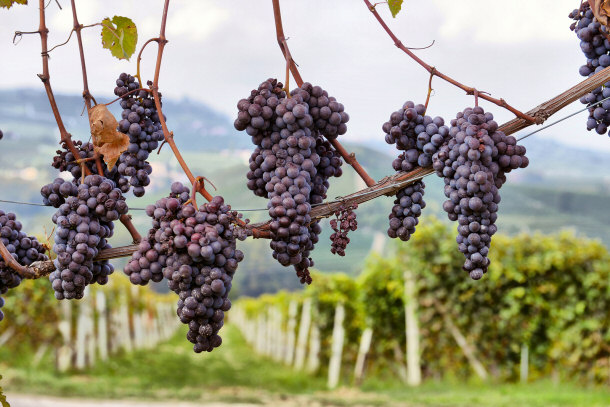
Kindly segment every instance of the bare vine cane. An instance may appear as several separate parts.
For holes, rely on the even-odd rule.
[[[283,30],[279,0],[272,0],[277,40],[281,50],[293,76],[298,87],[300,87],[304,82],[290,53]],[[354,153],[349,153],[341,144],[337,139],[329,140],[329,141],[346,162],[351,165],[356,172],[363,180],[368,187],[372,186],[376,184],[376,182],[366,171],[357,160]]]

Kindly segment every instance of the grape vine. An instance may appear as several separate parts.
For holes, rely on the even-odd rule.
[[[52,219],[56,225],[53,261],[48,260],[43,247],[35,238],[24,235],[14,214],[0,213],[0,293],[17,286],[24,277],[36,278],[45,273],[31,272],[35,267],[52,266],[47,273],[58,299],[82,298],[86,284],[105,284],[114,268],[102,254],[112,252],[108,241],[114,232],[114,222],[120,219],[137,242],[139,235],[129,220],[124,194],[131,190],[136,198],[143,196],[151,180],[152,168],[146,159],[162,143],[168,144],[192,186],[192,190],[179,182],[172,184],[169,195],[145,209],[153,224],[145,239],[119,255],[132,255],[124,271],[133,284],[143,285],[167,279],[168,287],[178,295],[177,315],[189,328],[187,337],[196,352],[210,351],[221,344],[219,333],[231,304],[228,298],[236,268],[244,256],[235,243],[249,236],[269,238],[274,258],[284,266],[293,266],[301,283],[311,283],[309,268],[314,265],[311,254],[321,234],[320,218],[334,214],[338,217],[332,221],[331,252],[343,256],[349,240],[347,233],[357,229],[356,204],[387,194],[396,196],[389,218],[388,236],[406,241],[412,237],[425,204],[423,176],[436,172],[444,180],[446,201],[443,206],[450,220],[458,222],[457,248],[466,256],[463,267],[473,279],[481,278],[489,266],[488,249],[496,229],[499,193],[509,171],[528,166],[525,148],[498,126],[490,113],[477,106],[460,112],[448,128],[442,118],[426,116],[426,106],[407,102],[383,126],[386,142],[395,145],[400,155],[391,163],[397,174],[376,183],[337,138],[346,133],[349,117],[343,105],[322,88],[303,81],[291,55],[283,32],[278,0],[272,0],[279,47],[298,86],[290,91],[275,79],[268,79],[237,104],[236,129],[247,132],[255,146],[250,158],[246,186],[257,196],[268,199],[269,222],[252,226],[218,196],[213,198],[205,188],[203,177],[193,174],[180,154],[163,114],[159,81],[169,3],[165,0],[159,36],[148,40],[140,50],[136,75],[120,73],[114,90],[123,109],[117,130],[129,138],[129,144],[119,153],[116,167],[96,142],[73,141],[62,120],[51,87],[44,1],[39,0],[42,71],[40,75],[61,136],[61,146],[53,160],[53,168],[71,173],[72,181],[59,178],[41,188],[43,203],[58,209]],[[502,107],[518,116],[516,127],[539,123],[577,97],[591,108],[587,127],[604,134],[610,124],[610,105],[606,101],[597,107],[591,105],[610,95],[606,85],[610,83],[610,44],[606,28],[596,21],[587,3],[570,15],[587,61],[579,73],[590,78],[534,111],[523,113],[504,102],[448,77],[418,58],[393,34],[368,0],[363,2],[399,48],[430,73],[475,96]],[[352,166],[370,188],[325,204],[331,178],[341,176],[343,160]],[[139,64],[145,46],[156,41],[158,48],[154,77],[143,89]],[[88,89],[86,67],[77,13],[72,9],[83,77],[83,96],[91,120],[93,98]],[[111,50],[114,55],[130,56],[136,49],[127,31],[126,42]],[[209,202],[197,207],[195,193],[199,193]]]

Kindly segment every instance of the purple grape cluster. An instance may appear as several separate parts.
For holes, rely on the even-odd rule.
[[[181,321],[190,327],[186,337],[194,345],[194,352],[210,351],[219,346],[222,340],[218,333],[224,323],[224,313],[230,309],[231,305],[228,295],[232,285],[232,280],[239,263],[243,260],[243,253],[236,248],[236,240],[244,240],[249,233],[246,229],[236,226],[236,221],[242,216],[225,204],[222,197],[216,196],[210,202],[200,206],[198,210],[190,204],[185,205],[189,195],[189,189],[180,183],[173,183],[169,197],[161,199],[154,204],[147,207],[146,212],[153,220],[148,239],[142,242],[125,269],[132,283],[144,285],[150,280],[159,281],[165,277],[171,290],[178,294],[177,313]]]
[[[335,139],[340,135],[346,134],[347,129],[346,123],[349,121],[349,116],[344,110],[343,104],[337,102],[336,98],[328,95],[328,92],[318,86],[314,86],[309,83],[304,83],[300,89],[308,93],[307,103],[309,107],[309,112],[314,122],[315,128],[329,140]],[[296,92],[302,93],[297,90]]]
[[[41,193],[44,205],[58,208],[65,203],[65,198],[69,197],[76,193],[76,179],[70,182],[60,178],[56,178],[52,183],[45,185],[41,188]]]
[[[62,149],[56,151],[56,155],[53,159],[52,166],[60,171],[68,171],[76,179],[82,178],[82,164],[78,163],[73,154],[67,147],[66,143],[62,143]],[[74,144],[79,153],[78,160],[87,159],[83,165],[93,174],[98,174],[98,170],[94,160],[94,148],[92,143],[88,142],[84,144],[80,141],[75,141]],[[110,171],[102,159],[101,165],[104,172],[104,176],[109,179],[114,181],[124,194],[129,191],[130,187],[128,179],[120,175],[116,166]]]
[[[443,207],[451,221],[458,221],[458,232],[457,241],[459,250],[465,255],[466,259],[463,267],[474,280],[480,279],[487,270],[489,263],[488,254],[491,238],[497,230],[495,223],[500,199],[499,190],[506,181],[506,173],[518,168],[524,168],[530,163],[525,155],[526,148],[516,143],[516,139],[498,130],[498,125],[493,119],[493,115],[478,107],[467,108],[451,121],[450,140],[440,148],[433,158],[433,167],[438,175],[444,179],[445,186],[444,193],[448,200],[444,202]]]
[[[45,261],[49,258],[44,254],[45,250],[44,246],[33,236],[27,236],[22,230],[22,224],[17,219],[14,213],[6,213],[0,209],[0,240],[14,259],[20,264],[27,267],[36,261]],[[5,294],[9,289],[17,287],[21,283],[22,279],[20,275],[7,265],[0,255],[0,294]],[[4,300],[0,296],[0,309],[4,304]],[[4,317],[4,313],[0,310],[0,322]]]
[[[289,98],[282,89],[282,84],[273,79],[267,79],[249,97],[238,102],[238,115],[234,125],[237,130],[245,130],[256,146],[250,160],[250,168],[247,174],[247,187],[257,195],[269,199],[268,208],[272,220],[270,227],[272,237],[270,245],[274,256],[284,266],[293,265],[301,283],[312,283],[308,268],[314,265],[309,255],[318,241],[321,229],[318,221],[312,221],[310,215],[311,205],[323,202],[329,186],[328,178],[342,175],[340,156],[326,139],[333,139],[346,131],[346,123],[349,119],[344,107],[320,87],[306,83],[300,88],[293,89]]]
[[[420,180],[398,191],[392,210],[389,216],[389,228],[387,232],[388,236],[392,238],[398,238],[403,241],[408,241],[415,230],[419,222],[418,218],[421,214],[422,209],[426,206],[425,202],[423,198],[425,185],[423,181]]]
[[[120,189],[116,188],[114,182],[99,175],[88,175],[80,185],[59,179],[52,184],[43,187],[41,191],[44,197],[49,189],[53,192],[45,199],[58,209],[52,219],[57,226],[55,233],[53,250],[57,255],[54,264],[56,268],[49,276],[57,299],[79,299],[83,296],[85,286],[92,283],[107,284],[108,276],[115,270],[108,261],[93,262],[99,251],[110,247],[107,241],[113,234],[114,222],[127,212],[128,208]]]
[[[142,197],[145,193],[145,188],[150,182],[149,176],[153,169],[147,161],[149,154],[159,146],[159,142],[164,141],[164,136],[152,94],[144,90],[134,91],[140,89],[140,85],[132,75],[121,73],[116,82],[115,95],[122,98],[120,104],[123,109],[122,118],[119,122],[118,130],[128,135],[130,140],[127,150],[119,157],[118,166],[118,172],[129,180],[129,184],[133,187],[133,192],[136,197]]]
[[[579,68],[579,72],[582,76],[589,77],[609,66],[610,66],[610,38],[607,27],[596,20],[588,2],[585,1],[581,3],[580,8],[572,11],[568,16],[575,21],[570,26],[580,40],[580,47],[587,59],[587,63]],[[606,100],[601,103],[589,108],[589,117],[587,121],[587,130],[594,130],[599,134],[605,134],[608,130],[610,123],[610,100]],[[589,105],[602,101],[610,96],[610,81],[586,94],[580,98],[581,103]]]
[[[238,102],[238,116],[234,123],[235,128],[240,131],[244,131],[252,137],[252,141],[256,147],[250,158],[249,170],[247,174],[247,187],[257,196],[268,198],[268,193],[265,188],[266,183],[270,180],[277,159],[273,150],[273,146],[279,143],[279,134],[270,137],[275,123],[275,109],[282,99],[286,98],[286,93],[282,90],[283,84],[274,79],[269,79],[260,85],[258,89],[252,91],[249,97]]]
[[[402,152],[391,164],[396,171],[411,171],[418,167],[428,167],[432,165],[432,159],[434,155],[449,138],[449,128],[444,125],[444,118],[425,116],[426,106],[408,101],[403,104],[402,108],[392,113],[389,121],[383,124],[382,129],[385,133],[385,141],[389,144],[393,144]],[[421,211],[425,206],[423,198],[425,185],[422,181],[418,181],[412,185],[402,189],[398,192],[391,212],[389,216],[389,228],[387,232],[389,237],[408,241],[415,230]]]
[[[345,256],[345,250],[350,241],[349,237],[347,236],[349,231],[356,231],[358,223],[356,219],[356,214],[354,211],[359,206],[355,204],[347,207],[343,205],[335,213],[336,219],[333,219],[329,222],[334,232],[330,237],[332,243],[331,246],[331,253],[341,256]]]
[[[138,285],[146,285],[149,281],[160,282],[164,276],[163,270],[166,268],[168,255],[173,255],[175,250],[172,237],[164,237],[163,233],[172,234],[172,226],[168,224],[177,219],[182,210],[183,205],[190,199],[190,190],[181,183],[176,182],[172,184],[169,196],[158,201],[153,205],[147,206],[146,211],[147,215],[152,218],[152,227],[149,231],[146,239],[143,239],[138,248],[124,269],[125,274],[130,278],[131,283]]]
[[[444,120],[440,117],[433,118],[425,115],[426,107],[420,103],[416,105],[410,101],[406,101],[401,109],[392,113],[389,121],[383,124],[382,128],[385,133],[385,141],[389,144],[395,144],[397,149],[403,152],[391,163],[396,171],[410,171],[418,167],[428,167],[432,165],[432,157],[445,142],[449,134],[449,130],[444,124]]]

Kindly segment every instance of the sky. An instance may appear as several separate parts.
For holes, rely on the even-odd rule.
[[[567,16],[579,4],[578,0],[505,1],[493,0],[405,0],[401,13],[394,20],[383,3],[377,9],[404,44],[410,47],[423,47],[434,41],[433,47],[415,52],[430,65],[463,83],[501,98],[522,111],[527,111],[581,81],[577,68],[585,62]],[[429,74],[394,45],[361,0],[283,0],[282,5],[284,27],[290,49],[304,79],[327,90],[344,104],[351,117],[344,140],[360,141],[383,140],[381,125],[407,100],[424,103],[427,91]],[[164,97],[186,98],[202,102],[234,118],[238,100],[249,95],[250,90],[269,77],[285,77],[285,63],[276,41],[271,0],[196,1],[174,0],[170,4],[167,26],[168,44],[165,49],[159,85]],[[32,31],[38,28],[37,1],[30,0],[30,5],[0,11],[0,88],[26,87],[43,89],[37,75],[41,70],[39,37],[34,35],[24,36],[16,46],[12,44],[14,30]],[[87,25],[117,15],[131,17],[137,25],[139,36],[138,48],[147,39],[158,35],[163,1],[76,0],[80,23]],[[101,47],[99,26],[82,31],[92,95],[111,95],[119,72],[135,73],[135,56],[129,61],[118,61]],[[50,59],[51,81],[57,93],[81,94],[82,88],[76,40],[74,36],[68,44],[53,51]],[[609,137],[586,131],[586,112],[533,136],[553,139],[576,146],[610,151]],[[429,115],[444,117],[447,122],[458,112],[474,103],[473,97],[435,77],[433,83],[434,93],[428,108]],[[47,9],[50,47],[65,41],[72,26],[70,3],[66,0],[59,0],[63,11],[52,1]],[[156,47],[152,43],[143,54],[143,76],[152,80],[156,54]],[[482,100],[481,106],[494,113],[499,124],[512,119],[512,113]],[[582,108],[578,101],[558,113],[557,118]]]

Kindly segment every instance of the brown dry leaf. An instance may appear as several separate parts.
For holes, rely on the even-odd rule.
[[[596,0],[588,2],[592,5],[592,10],[597,20],[602,24],[608,26],[610,19],[609,20],[610,14],[610,0]]]
[[[117,130],[118,123],[114,116],[109,111],[105,105],[95,105],[90,112],[90,124],[92,139],[95,151],[102,155],[107,165],[109,170],[112,170],[120,155],[126,150],[129,145],[129,137]]]

